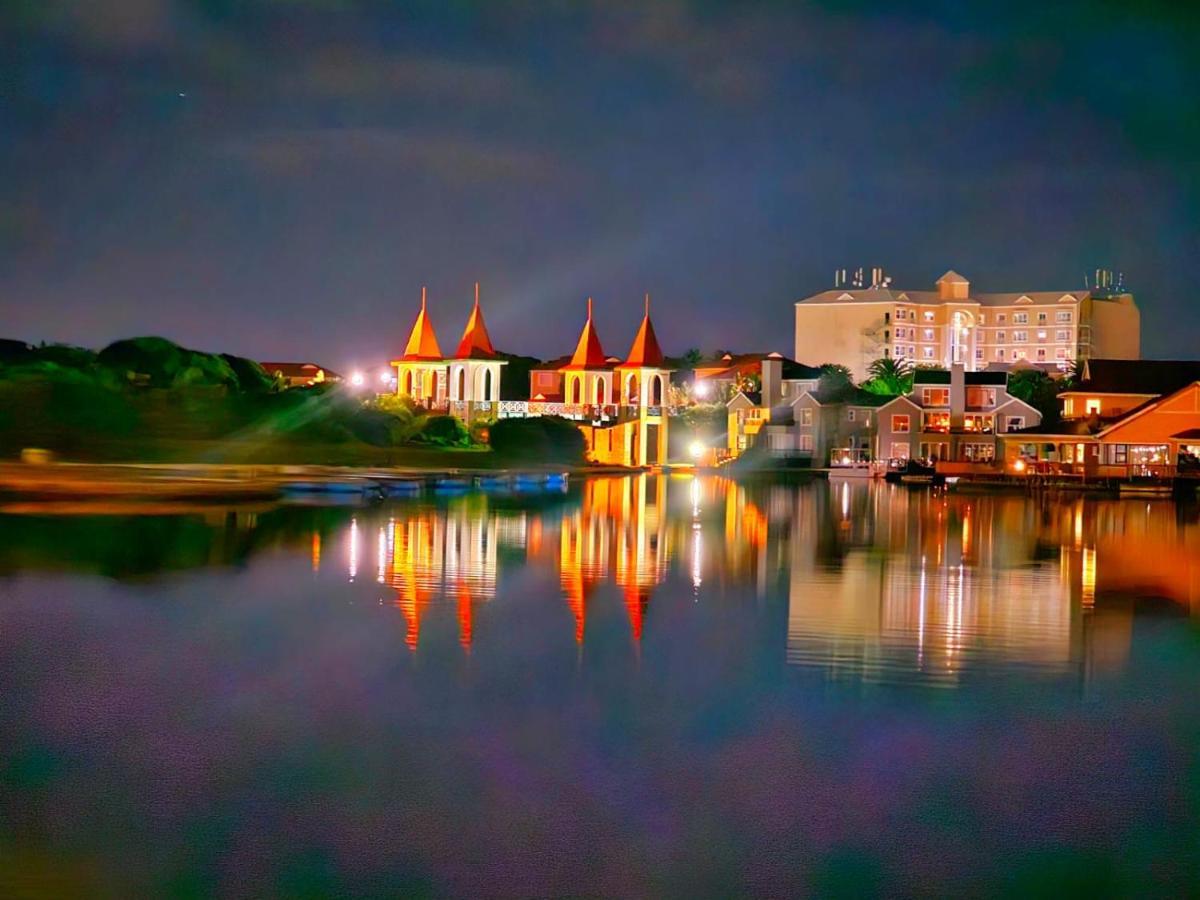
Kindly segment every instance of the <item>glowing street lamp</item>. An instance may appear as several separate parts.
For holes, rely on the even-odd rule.
[[[365,377],[361,371],[354,371],[351,376],[351,384],[356,387],[361,387],[365,381]]]
[[[705,398],[709,396],[711,392],[711,384],[707,381],[701,380],[697,380],[694,384],[693,392],[696,397]]]
[[[703,457],[707,450],[706,444],[702,441],[698,440],[694,440],[689,444],[688,451],[693,460],[699,460]]]

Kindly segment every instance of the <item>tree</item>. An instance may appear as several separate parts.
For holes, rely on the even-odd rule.
[[[1024,368],[1012,371],[1008,378],[1008,391],[1011,395],[1028,403],[1040,412],[1044,422],[1052,422],[1057,420],[1060,414],[1059,407],[1058,394],[1068,386],[1067,379],[1054,379],[1041,369],[1035,368]]]
[[[703,355],[699,349],[694,347],[688,349],[683,355],[680,360],[682,367],[689,368],[695,368],[698,363],[702,361]]]
[[[873,360],[868,369],[870,379],[863,385],[864,389],[881,395],[900,396],[911,391],[913,379],[913,369],[908,360],[886,357]]]
[[[818,379],[817,392],[823,400],[837,402],[848,398],[854,391],[854,382],[849,368],[843,365],[826,363],[819,367],[821,374]]]
[[[496,453],[511,460],[535,463],[555,463],[578,464],[584,461],[586,445],[583,434],[573,422],[558,417],[544,416],[542,417],[501,419],[492,426],[489,433],[491,446]]]

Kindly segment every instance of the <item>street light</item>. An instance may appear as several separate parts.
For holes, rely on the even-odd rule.
[[[690,443],[688,448],[689,454],[693,459],[698,461],[703,457],[707,450],[706,444],[703,441],[695,440]]]
[[[363,373],[359,371],[354,371],[351,376],[351,384],[356,387],[361,387],[364,383],[365,379]]]

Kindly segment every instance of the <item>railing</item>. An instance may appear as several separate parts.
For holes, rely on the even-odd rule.
[[[623,405],[570,404],[558,402],[538,401],[500,401],[498,405],[498,418],[519,418],[543,416],[558,416],[579,421],[585,420],[595,422],[627,421],[639,418],[642,414],[642,408],[636,405],[629,406]],[[645,416],[669,416],[674,411],[665,406],[645,407]]]

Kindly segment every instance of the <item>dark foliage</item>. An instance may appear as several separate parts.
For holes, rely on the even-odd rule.
[[[582,433],[572,422],[558,417],[539,417],[523,419],[503,419],[495,423],[490,430],[491,447],[498,453],[513,459],[570,464],[581,464],[585,459],[585,442]]]

